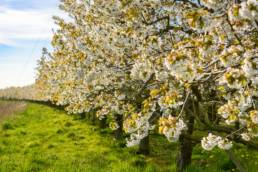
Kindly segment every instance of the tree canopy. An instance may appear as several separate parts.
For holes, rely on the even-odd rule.
[[[258,89],[258,28],[258,0],[252,0],[111,0],[107,1],[99,0],[61,0],[60,9],[64,10],[70,17],[69,22],[59,17],[54,17],[56,23],[60,28],[54,32],[52,41],[53,51],[49,53],[45,48],[38,67],[38,78],[35,85],[38,95],[42,99],[49,100],[56,104],[65,106],[67,111],[71,113],[87,113],[94,110],[98,118],[111,118],[110,127],[115,130],[121,126],[130,135],[127,139],[127,146],[133,146],[139,144],[141,140],[148,136],[151,131],[157,130],[171,142],[179,141],[183,145],[188,141],[193,146],[192,142],[197,141],[206,150],[212,150],[215,146],[227,150],[231,148],[234,142],[239,142],[254,147],[258,133]],[[118,114],[123,116],[123,125],[119,124],[115,118]],[[201,131],[206,134],[198,138],[194,136],[195,131]]]

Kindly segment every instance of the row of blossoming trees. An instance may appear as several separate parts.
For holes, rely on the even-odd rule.
[[[143,153],[148,153],[148,145],[149,133],[157,130],[171,142],[179,141],[178,171],[182,171],[191,161],[192,148],[199,142],[205,150],[211,150],[216,146],[221,149],[228,150],[232,147],[233,143],[241,143],[258,149],[256,137],[258,136],[258,88],[258,0],[252,0],[111,0],[107,1],[99,0],[61,0],[60,8],[70,15],[70,21],[58,17],[54,17],[56,23],[60,28],[54,32],[52,42],[53,52],[43,49],[43,55],[38,66],[38,78],[35,85],[39,99],[49,100],[56,105],[62,105],[69,113],[87,113],[93,115],[104,121],[108,118],[109,126],[114,130],[118,131],[120,138],[122,130],[130,135],[127,140],[127,146],[132,146],[140,144],[140,148]],[[205,134],[201,137],[196,137],[196,132]]]
[[[35,85],[28,85],[30,86],[18,87],[11,87],[3,89],[0,89],[0,99],[5,100],[18,100],[22,101],[23,100],[37,101],[41,101],[43,102],[48,100],[46,99],[40,98],[36,93],[39,91]]]

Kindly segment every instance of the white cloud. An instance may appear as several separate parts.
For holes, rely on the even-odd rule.
[[[29,40],[38,40],[50,39],[52,34],[51,29],[56,27],[54,24],[52,17],[54,15],[62,15],[60,11],[56,9],[39,9],[31,10],[33,9],[21,10],[13,9],[5,7],[0,7],[0,44],[11,45],[19,45],[19,42]]]
[[[0,89],[9,86],[18,86],[25,85],[33,83],[35,77],[35,73],[36,61],[41,55],[41,48],[44,46],[49,47],[52,34],[52,28],[56,29],[56,27],[52,18],[53,15],[57,15],[63,18],[68,19],[67,15],[58,9],[57,5],[56,0],[39,1],[40,0],[0,0],[0,4],[4,4],[6,6],[0,6]],[[8,45],[8,49],[4,46],[1,47],[1,44]],[[27,8],[20,8],[20,6],[25,7]],[[8,3],[12,1],[13,4]],[[44,3],[43,5],[40,3]]]

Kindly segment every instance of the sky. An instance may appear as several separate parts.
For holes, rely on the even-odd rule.
[[[58,8],[59,0],[0,0],[0,88],[3,88],[13,86],[22,86],[31,84],[35,81],[37,60],[41,57],[42,48],[45,47],[50,48],[51,37],[54,28],[56,28],[52,19],[52,15],[62,15],[61,11]]]

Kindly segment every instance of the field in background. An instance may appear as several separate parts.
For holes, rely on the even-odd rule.
[[[7,117],[12,115],[18,112],[23,111],[26,107],[26,103],[24,102],[17,102],[5,101],[1,101],[0,99],[0,121]]]
[[[147,157],[135,154],[137,148],[122,148],[121,144],[112,139],[112,132],[108,129],[101,130],[87,121],[81,119],[75,115],[71,116],[62,111],[44,105],[32,104],[25,105],[24,103],[0,102],[0,114],[5,117],[9,114],[16,113],[15,118],[6,119],[1,122],[0,139],[0,172],[11,172],[15,171],[22,172],[36,172],[40,171],[45,172],[137,172],[164,172],[175,171],[176,153],[177,145],[170,143],[164,138],[158,135],[151,135],[151,155]],[[205,151],[199,147],[195,147],[192,166],[186,171],[191,172],[204,172],[235,171],[235,167],[222,150],[215,149],[209,152]],[[258,151],[247,150],[239,145],[235,145],[233,149],[237,156],[246,167],[248,172],[255,172],[258,167]]]

